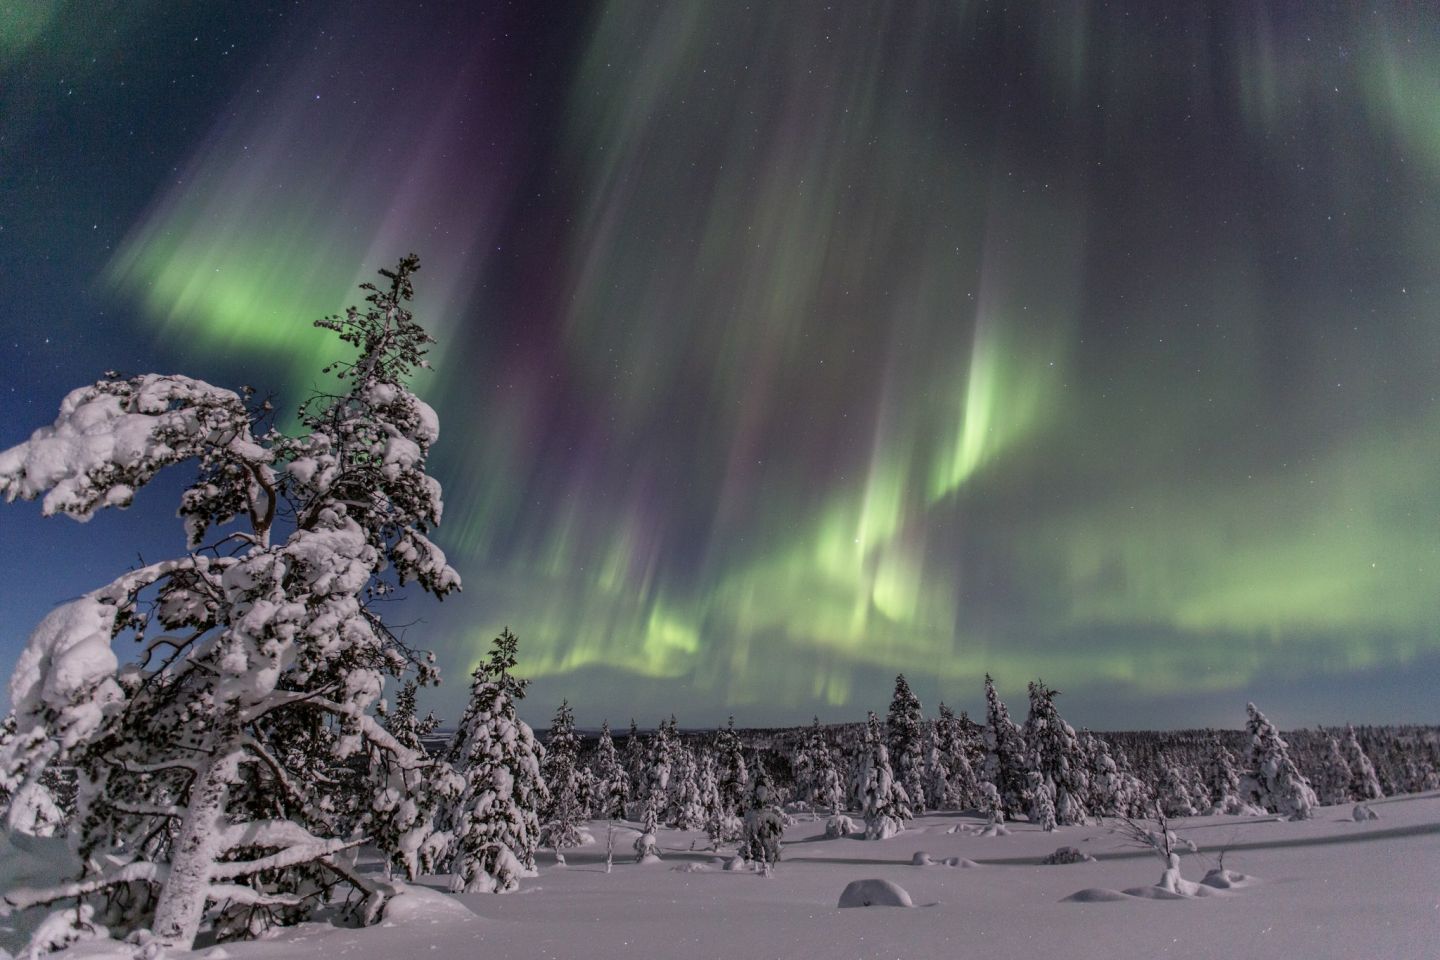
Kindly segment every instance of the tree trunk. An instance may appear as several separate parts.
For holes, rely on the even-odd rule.
[[[165,946],[191,950],[206,906],[211,870],[223,851],[223,832],[226,826],[225,812],[230,787],[237,776],[241,752],[233,739],[225,739],[195,786],[172,855],[169,874],[161,889],[156,908],[153,929],[156,940]]]

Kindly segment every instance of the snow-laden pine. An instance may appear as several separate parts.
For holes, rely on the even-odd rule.
[[[897,676],[885,727],[890,759],[896,778],[910,800],[906,808],[911,816],[924,812],[926,777],[926,727],[921,703],[910,687],[904,675]]]
[[[896,781],[879,719],[873,711],[868,714],[867,723],[855,765],[852,793],[865,821],[865,839],[887,839],[904,831],[904,823],[912,817],[906,792],[903,786]]]
[[[301,406],[298,435],[256,430],[270,415],[248,389],[236,392],[180,375],[108,376],[66,395],[55,423],[0,456],[0,494],[8,500],[42,498],[42,512],[86,520],[100,508],[128,506],[138,489],[167,467],[194,462],[199,477],[182,493],[179,514],[188,537],[185,554],[140,566],[51,612],[32,633],[10,683],[16,734],[0,753],[0,780],[14,789],[11,817],[24,812],[51,769],[72,767],[80,783],[68,837],[76,859],[71,881],[45,889],[12,889],[5,897],[11,908],[78,900],[108,932],[188,949],[204,924],[223,940],[304,917],[337,883],[355,889],[358,919],[375,920],[385,894],[338,855],[366,841],[394,847],[398,831],[371,832],[391,796],[430,762],[378,724],[373,712],[388,678],[431,667],[393,636],[369,601],[410,580],[440,598],[459,587],[459,579],[427,533],[442,517],[441,487],[425,470],[439,418],[405,385],[432,342],[406,308],[418,262],[412,255],[383,273],[384,287],[365,284],[367,307],[316,322],[354,349],[354,358],[332,365],[340,383]],[[135,657],[122,665],[111,642],[124,635]]]
[[[1294,820],[1310,819],[1319,802],[1309,781],[1300,772],[1290,756],[1288,746],[1278,729],[1250,702],[1247,706],[1247,730],[1249,745],[1243,774],[1240,779],[1240,796],[1242,800]]]
[[[452,874],[451,886],[455,891],[508,893],[517,889],[520,878],[535,875],[535,851],[539,841],[539,812],[549,800],[539,768],[544,752],[530,728],[516,713],[516,702],[523,698],[528,681],[514,676],[518,639],[507,629],[494,640],[489,658],[473,671],[469,703],[445,754],[454,771],[454,785],[449,788],[445,820],[451,837],[440,864]]]

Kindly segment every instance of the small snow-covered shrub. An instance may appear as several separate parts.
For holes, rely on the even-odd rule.
[[[1072,846],[1063,846],[1041,860],[1042,865],[1059,865],[1093,861],[1094,858],[1082,852],[1077,848]]]
[[[835,814],[826,821],[825,832],[824,836],[828,839],[844,838],[859,832],[860,828],[852,818],[843,814]]]
[[[1361,803],[1354,806],[1352,813],[1352,817],[1355,822],[1373,821],[1379,819],[1379,815],[1367,804]]]

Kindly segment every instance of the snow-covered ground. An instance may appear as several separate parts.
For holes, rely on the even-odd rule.
[[[449,896],[440,881],[395,900],[384,925],[360,930],[308,925],[263,942],[200,950],[199,957],[257,960],[421,958],[727,958],[987,958],[1054,956],[1075,960],[1094,958],[1433,958],[1440,957],[1440,793],[1375,801],[1376,822],[1356,823],[1349,807],[1324,807],[1313,821],[1294,823],[1259,818],[1203,817],[1172,822],[1175,832],[1201,847],[1180,860],[1184,879],[1199,881],[1224,848],[1224,868],[1257,878],[1250,886],[1191,900],[1133,898],[1079,903],[1065,898],[1088,889],[1121,891],[1154,885],[1164,870],[1154,854],[1136,849],[1108,825],[1064,828],[1049,835],[1017,822],[1008,837],[977,836],[974,816],[943,814],[922,817],[896,838],[883,841],[823,840],[824,821],[802,818],[785,831],[784,858],[771,877],[725,870],[714,854],[689,849],[705,842],[699,833],[661,831],[662,862],[637,866],[630,851],[633,829],[618,828],[614,869],[604,872],[605,824],[591,825],[598,843],[568,852],[568,867],[555,867],[552,853],[542,854],[540,876],[525,882],[518,893]],[[916,906],[840,909],[836,904],[848,883],[867,877],[891,881],[907,891]],[[1067,844],[1097,859],[1068,865],[1040,865],[1040,859]],[[100,944],[72,949],[70,956],[96,956]],[[914,866],[916,852],[927,852],[936,865]],[[975,865],[942,866],[949,857]]]

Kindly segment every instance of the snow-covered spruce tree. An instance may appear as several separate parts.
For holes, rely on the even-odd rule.
[[[744,823],[739,853],[743,859],[759,864],[767,875],[781,857],[781,842],[783,831],[783,820],[777,802],[774,786],[762,759],[756,754],[750,792],[744,816]]]
[[[648,796],[647,792],[648,786],[647,774],[648,754],[646,743],[639,733],[634,719],[632,717],[625,745],[623,765],[629,784],[627,805],[628,817],[634,820],[640,819],[647,804]]]
[[[845,789],[834,760],[828,740],[816,716],[805,742],[803,774],[800,765],[796,767],[797,785],[800,797],[813,809],[826,808],[835,814],[843,810]]]
[[[703,828],[714,849],[718,850],[721,842],[738,834],[738,822],[727,815],[720,797],[715,760],[712,750],[700,753],[697,780],[703,815]]]
[[[1170,755],[1162,754],[1160,758],[1160,777],[1156,789],[1156,802],[1166,817],[1188,817],[1197,815],[1200,811],[1192,796],[1185,771]]]
[[[927,757],[928,786],[932,806],[937,809],[957,809],[975,802],[974,773],[970,765],[964,742],[964,732],[959,719],[942,701],[938,708],[938,715],[933,725],[930,753]]]
[[[559,850],[580,845],[582,841],[580,830],[583,819],[580,796],[580,773],[578,761],[579,738],[575,731],[573,711],[563,699],[552,721],[545,743],[545,754],[540,766],[540,771],[548,793],[548,798],[541,812],[541,832],[539,843]]]
[[[887,743],[896,779],[904,789],[909,800],[909,809],[912,815],[923,813],[926,775],[926,726],[920,701],[911,690],[904,675],[897,676],[886,724]]]
[[[429,762],[385,731],[371,713],[386,680],[417,664],[427,679],[432,668],[391,634],[369,601],[412,579],[438,598],[459,587],[459,579],[428,535],[442,511],[439,485],[424,470],[439,420],[405,385],[432,342],[407,309],[418,260],[411,255],[367,290],[367,307],[316,322],[356,350],[355,360],[337,363],[338,387],[301,405],[298,436],[256,431],[267,411],[248,388],[236,393],[181,375],[112,375],[66,396],[56,422],[0,456],[0,492],[7,500],[43,497],[43,512],[85,520],[102,507],[123,507],[164,468],[194,460],[200,476],[180,497],[188,550],[176,558],[143,565],[51,612],[33,632],[10,684],[17,734],[0,756],[0,778],[26,796],[52,767],[72,766],[80,780],[76,819],[68,835],[81,864],[73,881],[45,890],[10,890],[5,899],[13,908],[79,899],[117,936],[139,929],[161,946],[189,948],[208,919],[220,937],[251,935],[271,923],[301,919],[339,883],[363,891],[363,920],[376,918],[384,894],[335,856],[369,839],[364,832],[373,801]],[[134,660],[122,666],[110,643],[123,635],[133,640]]]
[[[1378,799],[1383,796],[1376,769],[1359,742],[1353,726],[1347,724],[1342,748],[1352,773],[1352,779],[1350,785],[1350,795],[1352,799],[1361,800]]]
[[[624,819],[630,793],[628,775],[620,763],[607,720],[603,724],[592,767],[597,784],[595,800],[595,812],[603,819]]]
[[[1214,814],[1240,814],[1246,812],[1245,806],[1240,799],[1239,775],[1236,771],[1234,755],[1217,740],[1212,743],[1204,769],[1207,793],[1210,799],[1209,813]]]
[[[524,697],[528,681],[513,676],[518,640],[507,628],[494,640],[488,661],[481,663],[472,674],[470,700],[445,755],[460,780],[449,798],[445,821],[451,833],[451,845],[441,867],[452,872],[451,887],[457,892],[513,892],[521,878],[535,875],[535,852],[539,839],[538,812],[548,804],[548,793],[539,768],[544,752],[528,725],[517,717],[516,702]]]
[[[676,735],[677,722],[673,715],[667,720],[662,720],[648,742],[644,782],[646,806],[653,809],[660,822],[667,823],[673,819],[670,809],[670,783],[678,747]]]
[[[984,735],[986,752],[982,777],[996,787],[1000,797],[1001,808],[1007,818],[1012,819],[1028,809],[1028,787],[1024,766],[1025,744],[1019,728],[1009,717],[1007,708],[997,695],[992,678],[988,673],[985,678],[985,690],[987,702],[987,723]]]
[[[743,810],[748,786],[748,775],[742,743],[734,728],[734,717],[730,716],[727,727],[717,733],[715,745],[720,794],[727,813],[738,816]]]
[[[434,869],[431,840],[437,830],[436,821],[444,788],[454,774],[441,764],[422,769],[398,768],[388,771],[389,787],[374,800],[368,823],[368,831],[380,847],[392,851],[386,867],[392,872],[398,869],[407,880],[414,880],[420,874]],[[421,720],[418,715],[418,681],[412,679],[405,682],[396,696],[396,705],[391,709],[383,699],[376,708],[383,728],[401,744],[418,756],[425,756],[423,738],[434,733],[441,721],[431,713]],[[385,754],[372,752],[371,761],[385,764]]]
[[[676,743],[674,766],[670,777],[667,825],[684,830],[696,829],[703,825],[705,818],[703,799],[699,782],[699,773],[694,752],[683,743]]]
[[[1051,689],[1041,679],[1029,684],[1030,711],[1023,729],[1023,736],[1026,747],[1027,769],[1038,773],[1044,790],[1049,794],[1057,823],[1061,825],[1084,824],[1088,819],[1089,778],[1082,746],[1073,728],[1060,717],[1054,701],[1060,692]]]
[[[902,785],[896,782],[878,717],[872,711],[868,715],[864,739],[861,744],[854,775],[853,793],[866,824],[865,839],[887,839],[904,831],[904,822],[912,817],[908,804],[908,798]]]
[[[1337,738],[1333,736],[1325,736],[1326,744],[1318,776],[1314,786],[1320,802],[1326,805],[1336,805],[1345,803],[1351,799],[1350,791],[1353,774]]]
[[[1242,800],[1294,820],[1310,819],[1318,800],[1309,782],[1298,770],[1289,753],[1288,745],[1277,728],[1250,702],[1247,706],[1249,744],[1243,773],[1240,780],[1240,796]]]

